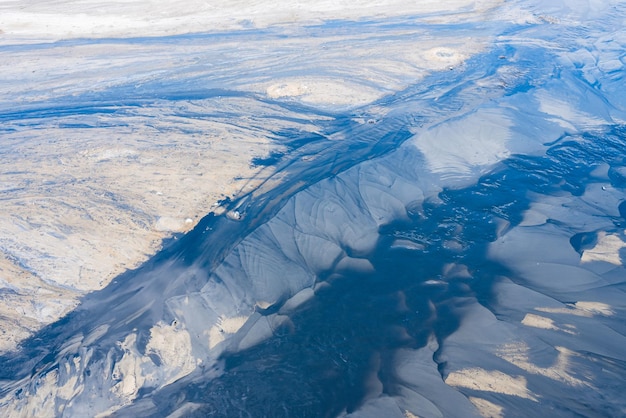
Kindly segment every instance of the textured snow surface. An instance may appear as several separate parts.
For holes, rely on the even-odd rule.
[[[254,3],[38,2],[0,4],[0,120],[0,283],[1,309],[0,408],[3,416],[311,416],[406,417],[625,416],[626,312],[624,293],[626,230],[626,130],[623,88],[626,9],[618,2],[421,2],[409,5],[390,2]]]

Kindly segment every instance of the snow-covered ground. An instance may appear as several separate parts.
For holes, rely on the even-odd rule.
[[[0,94],[0,107],[3,113],[2,142],[2,215],[0,219],[0,275],[6,287],[13,290],[3,308],[2,349],[13,349],[17,341],[72,309],[82,294],[105,287],[117,274],[139,265],[159,249],[164,238],[189,230],[220,201],[255,187],[263,176],[251,181],[260,171],[250,163],[279,149],[270,139],[279,129],[316,130],[317,115],[310,121],[292,121],[287,110],[266,100],[294,100],[307,105],[346,109],[367,104],[416,82],[430,72],[457,67],[489,42],[485,36],[473,37],[451,33],[436,37],[423,28],[386,29],[383,34],[320,30],[311,37],[302,24],[319,24],[327,20],[395,17],[426,13],[425,21],[432,19],[443,22],[482,18],[497,2],[418,2],[407,8],[398,2],[199,2],[127,2],[66,1],[16,2],[0,2]],[[211,89],[231,89],[247,97],[221,97]],[[256,36],[254,28],[283,25],[264,35]],[[207,34],[200,38],[179,36],[196,32]]]
[[[8,1],[0,3],[0,27],[4,37],[14,37],[28,41],[45,41],[75,38],[162,36],[168,36],[189,33],[228,31],[255,28],[264,28],[275,25],[308,24],[340,19],[352,20],[387,17],[423,15],[436,21],[447,22],[476,18],[482,19],[483,14],[501,2],[500,0],[447,0],[443,1],[429,0],[408,3],[400,0],[373,1],[369,0],[328,0],[313,2],[288,0],[274,1],[261,0],[251,1],[236,0],[211,2],[202,0],[174,1],[168,2],[156,0],[146,1],[131,1],[121,0],[106,2],[95,0],[25,1]],[[439,19],[441,13],[446,15]]]
[[[416,258],[436,248],[457,255],[421,284],[424,289],[451,289],[448,298],[428,300],[426,323],[434,324],[429,338],[394,349],[388,370],[373,355],[368,387],[355,416],[499,416],[536,415],[548,408],[556,416],[626,413],[619,399],[624,361],[623,247],[624,163],[618,157],[626,107],[622,86],[626,56],[625,9],[619,2],[445,1],[204,2],[83,1],[0,1],[0,287],[0,347],[4,352],[0,408],[5,416],[93,415],[116,411],[121,414],[203,411],[203,405],[183,396],[160,404],[152,397],[184,394],[188,384],[220,376],[219,356],[252,348],[291,323],[292,313],[349,273],[374,274],[386,227],[400,221],[424,229],[398,232],[388,250],[414,252]],[[484,239],[484,261],[461,257],[477,245],[468,238],[477,224],[494,235]],[[155,258],[166,239],[190,232],[187,251]],[[452,333],[438,332],[443,313],[453,312],[459,321]],[[503,266],[485,291],[483,262]],[[412,304],[408,288],[393,293],[403,313]],[[395,393],[384,388],[386,375],[393,376]],[[397,333],[415,338],[409,325]],[[53,323],[72,311],[66,322]]]

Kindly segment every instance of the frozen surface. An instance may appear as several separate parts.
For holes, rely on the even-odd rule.
[[[625,416],[626,342],[624,284],[626,145],[623,85],[626,39],[623,28],[626,11],[619,2],[521,2],[501,3],[423,2],[402,11],[395,3],[262,5],[229,3],[211,12],[192,2],[171,11],[156,3],[147,13],[135,3],[120,2],[100,11],[97,3],[81,2],[67,17],[68,25],[31,25],[55,17],[68,4],[33,2],[22,8],[3,2],[3,68],[0,101],[2,123],[2,220],[0,226],[3,343],[6,351],[0,362],[3,416],[357,416],[361,417],[574,416]],[[107,26],[108,15],[125,15],[117,27]],[[209,30],[194,25],[221,22]]]
[[[428,35],[428,27],[411,28],[402,23],[386,27],[382,20],[349,35],[341,25],[284,28],[146,38],[143,29],[119,21],[116,27],[130,38],[103,38],[111,33],[99,32],[100,39],[52,41],[58,36],[72,38],[68,33],[26,31],[20,36],[5,28],[2,67],[0,104],[2,112],[2,174],[3,212],[0,221],[0,268],[5,282],[13,289],[0,326],[6,337],[0,345],[5,351],[30,332],[70,311],[85,292],[100,289],[125,270],[136,267],[159,249],[164,238],[190,230],[207,211],[220,211],[219,202],[255,188],[273,169],[267,162],[290,148],[280,137],[317,132],[334,118],[330,112],[366,104],[407,85],[435,70],[461,65],[472,54],[482,49],[491,34],[484,33],[467,42],[458,34]],[[31,4],[15,13],[31,8],[43,17],[68,4],[61,3]],[[126,13],[129,6],[140,19],[142,10],[137,3],[114,3],[111,13]],[[291,106],[298,104],[319,106],[321,111]],[[43,36],[33,45],[25,36]],[[371,116],[375,119],[386,111],[381,109]],[[88,17],[100,18],[87,7]]]
[[[418,14],[432,17],[445,12],[445,22],[477,17],[502,2],[497,0],[447,0],[443,1],[425,0],[408,4],[399,0],[374,1],[370,0],[322,0],[314,2],[291,0],[270,1],[264,0],[237,0],[208,2],[200,0],[166,2],[154,0],[148,1],[131,1],[119,0],[104,3],[98,0],[33,0],[25,3],[9,0],[0,3],[0,26],[4,35],[13,36],[26,40],[132,36],[156,36],[257,28],[295,23],[309,23],[341,19],[353,20],[361,18],[407,16]]]

